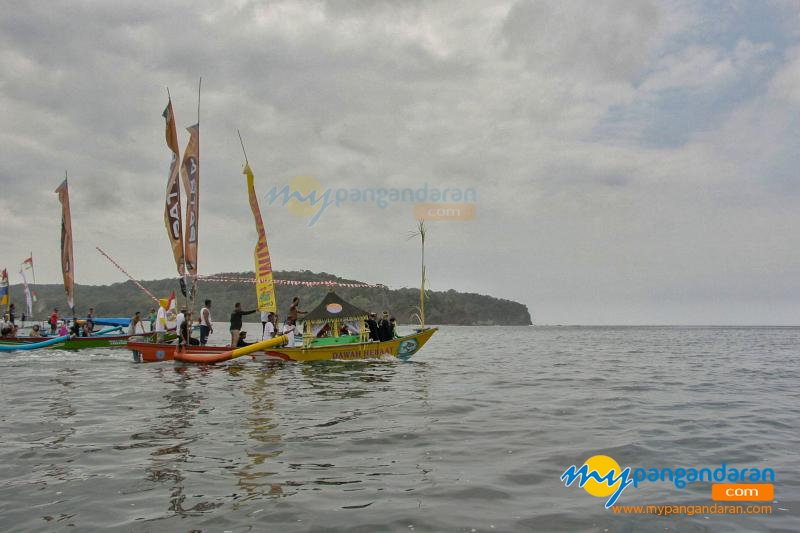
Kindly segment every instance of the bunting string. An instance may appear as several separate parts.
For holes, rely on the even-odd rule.
[[[290,280],[285,280],[273,279],[275,285],[296,286],[307,286],[311,287],[318,286],[341,287],[350,288],[376,288],[383,289],[388,288],[382,284],[354,283],[345,283],[333,281],[312,281]],[[204,276],[198,276],[198,281],[209,282],[249,283],[255,283],[258,281],[256,278],[244,277]]]
[[[104,251],[98,246],[96,246],[96,250],[102,255],[110,262],[131,281],[157,303],[158,303],[158,299],[148,290],[140,283],[134,278],[121,266]]]

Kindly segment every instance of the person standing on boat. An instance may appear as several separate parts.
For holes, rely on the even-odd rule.
[[[208,336],[213,333],[213,330],[210,313],[210,308],[213,300],[207,299],[204,302],[204,306],[200,312],[200,345],[206,345]]]
[[[11,303],[8,309],[9,321],[11,324],[15,324],[15,304]]]
[[[157,314],[155,308],[151,308],[149,315],[150,332],[153,332],[155,328],[156,318],[157,320]]]
[[[133,336],[143,334],[145,333],[144,326],[139,311],[136,311],[134,315],[131,320],[128,331],[128,336]]]
[[[261,340],[263,341],[267,332],[267,326],[272,320],[272,311],[261,311]]]
[[[51,334],[55,335],[59,320],[58,315],[58,308],[54,308],[53,312],[50,317],[49,320],[50,327],[51,331]]]
[[[180,321],[180,325],[175,328],[178,334],[178,344],[179,348],[189,346],[191,341],[190,335],[191,329],[191,313],[186,313],[182,310],[179,316],[182,315],[182,320]]]
[[[378,324],[376,320],[376,316],[377,316],[375,312],[370,312],[366,323],[369,330],[369,337],[371,341],[379,341],[379,333]]]
[[[383,342],[391,340],[391,326],[389,320],[389,315],[388,311],[384,311],[380,320],[378,323],[378,336],[380,341]]]
[[[286,346],[289,347],[294,347],[294,340],[296,331],[296,322],[293,318],[288,318],[286,323],[283,329],[283,334],[287,336],[288,340]]]
[[[176,317],[176,331],[180,331],[180,328],[182,324],[186,319],[186,315],[187,309],[184,307],[182,307]]]
[[[159,299],[159,308],[157,312],[155,328],[156,334],[156,343],[163,343],[164,341],[167,328],[166,311],[168,303],[168,299]]]
[[[393,339],[398,338],[399,336],[396,329],[396,321],[395,317],[392,316],[389,320],[391,333],[390,340]]]
[[[299,297],[295,296],[290,307],[287,319],[287,321],[292,320],[295,325],[298,318],[298,314],[304,315],[308,313],[305,311],[299,310],[300,301]]]
[[[91,320],[93,323],[94,317],[94,308],[90,307],[87,314],[87,320]]]
[[[234,310],[231,314],[230,319],[231,348],[235,348],[238,342],[240,332],[242,328],[242,316],[254,313],[258,310],[254,309],[249,311],[242,311],[240,302],[235,302]]]
[[[275,316],[273,312],[268,312],[265,317],[263,313],[262,314],[262,323],[263,327],[262,332],[262,340],[268,340],[275,337],[276,333],[275,324]],[[263,321],[266,317],[266,322]]]

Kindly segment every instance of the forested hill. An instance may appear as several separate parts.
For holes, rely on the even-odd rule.
[[[526,305],[516,302],[473,293],[464,293],[451,290],[442,292],[430,291],[426,300],[426,324],[480,325],[531,325],[531,317]],[[145,315],[153,305],[152,300],[131,282],[100,286],[76,285],[75,296],[78,315],[83,316],[89,307],[94,307],[96,316],[128,316],[138,309]],[[419,290],[414,288],[386,289],[336,287],[335,291],[344,299],[365,310],[380,312],[387,310],[402,323],[415,323],[414,308],[419,304]],[[207,298],[212,299],[215,319],[225,322],[235,302],[241,302],[244,310],[255,309],[255,292],[253,283],[215,282],[198,282],[198,304]],[[330,288],[323,286],[293,286],[275,285],[280,316],[286,316],[292,297],[300,296],[302,310],[310,310],[320,302]],[[38,300],[34,305],[35,318],[43,318],[56,306],[63,315],[68,315],[63,285],[37,285]],[[275,271],[275,278],[283,280],[318,281],[333,281],[341,283],[360,283],[355,280],[344,279],[327,273],[313,273],[309,271]],[[174,289],[182,303],[176,278],[159,280],[143,281],[143,285],[157,297],[167,297]],[[19,284],[11,287],[12,302],[16,304],[18,317],[25,307],[23,289]],[[217,277],[240,278],[253,278],[252,272],[218,274]],[[258,321],[258,315],[245,316],[245,320]]]

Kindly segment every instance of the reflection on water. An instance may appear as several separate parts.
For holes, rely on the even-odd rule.
[[[244,389],[251,411],[245,415],[244,423],[249,441],[246,452],[248,463],[234,472],[238,479],[237,486],[247,494],[234,505],[235,510],[239,508],[242,502],[265,496],[274,497],[283,495],[283,485],[275,479],[278,469],[271,461],[282,453],[282,438],[277,420],[273,418],[275,394],[272,388],[276,386],[275,374],[281,370],[282,363],[266,363],[257,370],[250,384]]]
[[[183,508],[186,497],[184,493],[184,484],[185,476],[183,471],[190,456],[189,446],[196,440],[191,436],[192,422],[205,396],[199,391],[188,391],[188,383],[191,378],[182,368],[159,368],[157,375],[166,390],[161,405],[156,407],[159,413],[155,419],[157,423],[146,437],[150,445],[159,447],[150,453],[151,463],[146,470],[148,481],[168,484],[170,493],[168,510],[184,516],[189,513],[206,510],[207,502],[201,502],[189,508]],[[133,435],[131,439],[136,439],[138,435]]]

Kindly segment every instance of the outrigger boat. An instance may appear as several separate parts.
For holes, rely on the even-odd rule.
[[[99,334],[86,337],[14,337],[0,337],[0,351],[12,351],[21,346],[28,346],[47,343],[42,348],[65,350],[73,350],[105,348],[126,348],[130,338],[139,338],[154,334],[140,334],[135,335],[119,334]],[[173,341],[178,336],[170,332],[164,339]],[[47,342],[57,338],[62,340],[56,343]],[[117,330],[120,328],[111,328]]]
[[[425,328],[408,335],[381,342],[369,341],[369,332],[365,325],[367,313],[340,298],[335,292],[329,292],[320,304],[305,317],[302,345],[290,347],[285,335],[232,350],[230,347],[192,346],[180,351],[175,344],[158,344],[143,342],[127,342],[136,362],[155,362],[173,360],[186,363],[208,364],[221,362],[247,355],[255,359],[260,359],[301,362],[329,361],[370,360],[389,358],[407,360],[421,348],[439,328]],[[355,334],[340,335],[343,326]],[[330,336],[318,336],[323,332],[330,332]]]
[[[263,340],[241,348],[231,347],[189,346],[180,349],[174,344],[127,341],[135,362],[151,362],[172,360],[184,363],[213,364],[248,355],[265,358],[301,362],[332,360],[368,360],[388,357],[404,360],[416,353],[438,329],[424,327],[424,225],[421,224],[423,259],[420,316],[422,326],[413,334],[380,342],[370,339],[366,312],[339,298],[334,292],[330,292],[317,307],[304,318],[304,328],[301,345],[288,346],[291,341],[285,335]],[[199,187],[199,123],[189,129],[191,136],[184,157],[184,185],[188,196],[186,238],[182,239],[180,189],[177,182],[178,147],[172,108],[170,100],[165,111],[167,144],[173,154],[166,195],[165,222],[179,274],[183,277],[187,271],[195,281],[197,274],[197,230]],[[245,152],[245,165],[243,171],[247,178],[248,195],[258,237],[254,252],[256,297],[260,313],[277,311],[272,266],[264,226],[254,186],[254,177]]]

